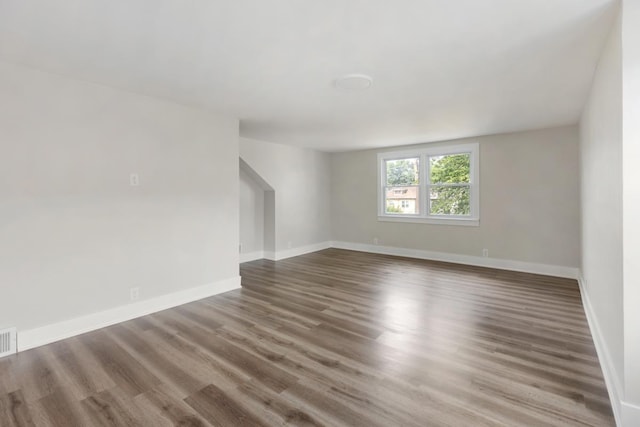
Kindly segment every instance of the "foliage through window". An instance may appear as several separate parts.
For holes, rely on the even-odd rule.
[[[429,157],[429,171],[430,175],[429,196],[429,213],[433,215],[470,215],[471,211],[470,206],[470,180],[471,158],[470,152],[469,153],[459,154],[436,156]]]
[[[469,220],[477,223],[479,218],[478,169],[478,144],[467,144],[456,146],[442,146],[407,152],[383,153],[378,154],[380,169],[379,206],[379,216],[383,219],[391,218],[397,220],[407,219],[428,222],[437,222],[441,220]]]

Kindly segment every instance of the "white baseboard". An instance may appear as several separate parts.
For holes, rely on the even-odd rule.
[[[622,402],[622,424],[618,424],[619,426],[624,427],[629,427],[640,426],[640,406],[636,405],[626,402]]]
[[[264,258],[274,261],[277,261],[314,252],[332,247],[332,242],[328,241],[318,243],[279,251],[275,252],[265,251]]]
[[[232,278],[201,286],[121,306],[33,329],[18,332],[18,351],[22,351],[37,347],[122,322],[177,306],[239,288],[241,284],[241,278],[237,276]]]
[[[408,257],[413,258],[455,263],[493,268],[514,271],[568,278],[577,279],[579,276],[579,269],[571,267],[543,264],[501,259],[486,257],[481,257],[466,255],[394,247],[337,241],[332,243],[332,247],[336,248],[382,254]]]
[[[275,251],[258,251],[245,254],[240,254],[240,263],[247,262],[259,259],[265,259],[273,261],[277,261],[314,252],[332,247],[332,242],[327,241],[314,244],[273,252]]]
[[[422,250],[338,241],[327,241],[275,252],[271,251],[255,252],[240,255],[240,262],[246,262],[263,258],[273,261],[277,261],[329,248],[335,248],[398,256],[471,265],[507,270],[523,272],[576,279],[580,276],[578,268],[501,259]]]
[[[248,262],[256,260],[265,258],[265,252],[263,251],[254,251],[256,252],[245,253],[241,253],[239,257],[239,262],[241,263]]]
[[[332,247],[332,242],[327,241],[314,244],[283,250],[276,252],[274,261],[277,261],[318,251],[326,249]]]
[[[605,343],[601,330],[587,291],[586,290],[585,282],[583,278],[579,276],[578,281],[584,309],[585,313],[601,367],[609,395],[617,426],[629,426],[640,425],[640,423],[636,424],[623,423],[623,410],[624,402],[622,402],[623,390],[622,385],[618,380],[612,358]]]

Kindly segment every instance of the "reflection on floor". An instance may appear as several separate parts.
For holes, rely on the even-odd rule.
[[[455,426],[614,425],[608,397],[581,303],[577,284],[572,280],[332,249],[277,262],[258,260],[241,265],[244,288],[22,353],[0,360],[0,426],[184,425],[199,426],[321,425],[334,426]]]

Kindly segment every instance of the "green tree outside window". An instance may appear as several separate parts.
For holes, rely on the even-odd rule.
[[[429,205],[429,213],[433,215],[470,215],[470,154],[466,153],[441,156],[434,156],[429,158],[430,174]]]

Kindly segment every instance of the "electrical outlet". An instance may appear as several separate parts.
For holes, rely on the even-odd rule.
[[[489,256],[489,252],[488,249],[484,248],[482,252],[483,257],[487,257]]]
[[[239,245],[239,253],[242,253],[243,249],[243,246],[241,242]]]
[[[379,244],[379,240],[376,236],[373,240],[374,245],[378,245]]]
[[[139,181],[139,175],[136,173],[131,173],[130,176],[130,186],[139,186],[140,182]]]
[[[130,289],[130,300],[133,301],[138,300],[139,298],[140,289],[139,287],[135,287]]]
[[[290,250],[292,247],[292,242],[290,241],[288,241],[287,246]]]

